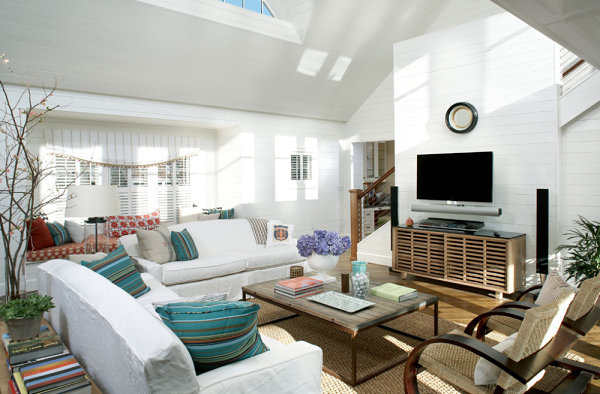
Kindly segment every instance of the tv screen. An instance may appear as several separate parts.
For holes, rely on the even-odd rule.
[[[417,155],[417,199],[474,202],[493,202],[493,152],[466,152],[461,153],[427,154]]]

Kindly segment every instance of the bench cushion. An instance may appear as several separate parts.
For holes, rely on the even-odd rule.
[[[58,246],[54,246],[39,250],[33,250],[27,251],[26,262],[40,262],[53,259],[68,259],[70,255],[77,254],[85,254],[85,242],[81,243],[69,243]],[[119,238],[109,238],[108,245],[109,252],[116,250]],[[99,235],[99,243],[104,241]]]

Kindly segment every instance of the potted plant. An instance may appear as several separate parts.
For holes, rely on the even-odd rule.
[[[301,235],[297,242],[297,248],[300,255],[307,258],[307,262],[310,268],[319,273],[314,277],[326,283],[335,281],[335,278],[327,275],[327,272],[336,266],[339,256],[351,246],[351,239],[347,236],[341,237],[339,233],[325,230],[315,230],[313,235]]]
[[[55,306],[52,301],[52,297],[48,296],[42,296],[36,293],[34,293],[24,298],[16,298],[11,300],[0,306],[0,318],[6,322],[11,340],[21,340],[33,338],[39,335],[41,319],[44,312],[48,311]]]
[[[600,272],[600,223],[588,220],[580,215],[579,219],[575,221],[576,227],[564,234],[569,242],[568,244],[561,245],[557,247],[557,251],[564,251],[569,252],[565,260],[570,262],[565,271],[569,275],[568,279],[574,278],[579,286],[583,280],[597,276]]]

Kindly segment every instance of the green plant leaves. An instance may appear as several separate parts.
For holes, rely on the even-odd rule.
[[[14,299],[0,306],[0,318],[4,320],[8,320],[20,318],[36,318],[41,317],[42,314],[55,306],[52,301],[52,296],[42,296],[38,294],[32,294],[24,298]]]
[[[571,262],[565,270],[568,275],[568,279],[574,278],[579,286],[583,280],[597,276],[600,272],[600,223],[588,220],[580,215],[579,219],[575,221],[576,227],[564,234],[570,243],[558,246],[556,251],[566,251],[568,254],[565,260]]]

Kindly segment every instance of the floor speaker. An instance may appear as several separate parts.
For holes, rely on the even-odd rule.
[[[398,211],[398,187],[393,185],[390,189],[391,197],[390,201],[391,211],[391,225],[394,226],[398,226],[399,224]]]
[[[547,275],[548,273],[548,258],[549,236],[549,189],[537,189],[536,198],[536,272],[540,274]]]

